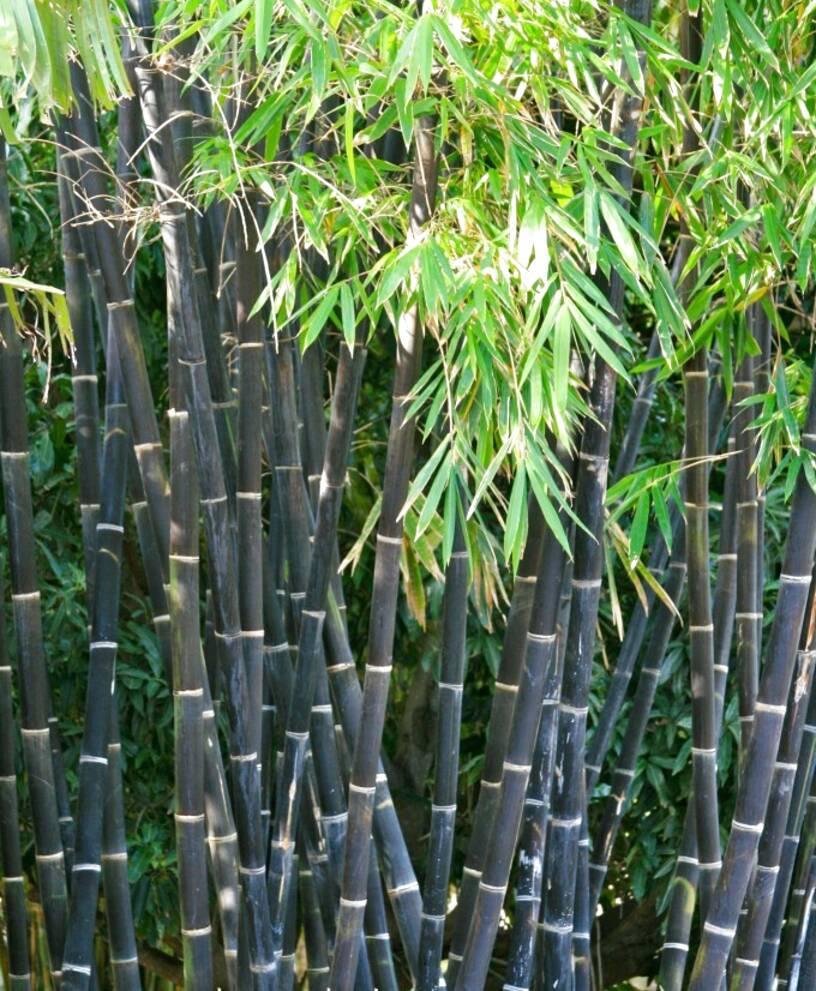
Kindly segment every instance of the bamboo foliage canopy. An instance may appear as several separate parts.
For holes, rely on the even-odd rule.
[[[816,979],[816,696],[811,692],[816,646],[816,385],[813,356],[816,201],[816,4],[811,0],[436,0],[400,5],[380,0],[13,0],[0,6],[0,862],[0,987],[26,989],[402,989],[591,991],[642,977],[670,990],[809,988]]]

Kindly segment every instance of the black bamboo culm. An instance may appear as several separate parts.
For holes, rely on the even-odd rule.
[[[234,988],[235,984],[233,972],[237,951],[237,840],[216,732],[215,716],[205,676],[205,707],[207,820],[207,828],[218,900],[226,966]],[[161,519],[156,524],[144,492],[142,468],[150,464],[159,451],[149,446],[138,446],[130,451],[131,466],[127,478],[130,498],[146,575],[156,634],[168,681],[172,682],[169,631],[169,619],[166,595],[167,557],[162,558],[157,533],[161,532]],[[103,879],[113,870],[123,875],[114,895],[106,890],[106,909],[110,910],[118,902],[117,914],[120,919],[129,912],[129,900],[121,880],[126,877],[124,826],[120,809],[113,818],[111,829],[114,836],[110,859],[103,849]],[[103,220],[90,225],[78,224],[78,230],[99,324],[104,329],[108,321],[106,286],[100,283],[98,251],[94,230]],[[126,951],[125,939],[132,950],[131,926],[123,924],[117,927],[117,939],[121,933],[123,939],[122,954],[116,954],[118,960],[132,962],[135,953]],[[80,188],[76,178],[75,159],[67,155],[64,167],[70,192]],[[77,348],[85,337],[75,329]],[[112,735],[111,749],[118,753],[118,747]],[[132,147],[132,138],[126,143]]]
[[[108,767],[102,838],[102,877],[110,953],[111,972],[115,991],[141,991],[141,981],[128,870],[128,856],[124,801],[122,750],[119,729],[119,690],[112,693],[108,752]],[[137,201],[138,163],[137,158],[142,136],[138,101],[135,95],[120,101],[117,122],[118,133],[116,171],[117,212],[120,218],[119,237],[125,254],[129,231],[128,220],[132,208]],[[143,498],[137,459],[133,447],[128,414],[128,464],[126,472],[126,493],[134,503]],[[123,38],[123,59],[134,94],[136,89],[132,70],[133,52],[129,39]],[[143,520],[137,527],[150,526],[145,506],[141,513]],[[132,264],[128,276],[132,293],[135,280],[135,272]],[[107,341],[103,340],[103,349],[107,349]]]
[[[591,417],[587,417],[578,464],[575,501],[576,514],[583,526],[576,528],[572,585],[572,598],[558,716],[557,739],[545,864],[548,883],[543,905],[544,941],[544,988],[570,987],[572,981],[572,935],[579,839],[584,811],[581,804],[585,759],[585,746],[588,694],[603,565],[601,544],[612,416],[615,396],[615,373],[603,362],[597,359],[590,397]],[[622,287],[621,283],[614,291],[620,295],[614,312],[622,314]]]
[[[32,500],[29,476],[28,436],[21,345],[5,298],[0,301],[0,449],[8,538],[12,600],[18,659],[22,742],[32,811],[35,853],[41,902],[43,906],[51,972],[57,987],[61,986],[61,966],[67,919],[67,893],[65,861],[55,788],[55,773],[49,728],[50,690],[43,643],[40,595],[37,584]],[[0,141],[0,268],[13,268],[12,239],[4,143]]]
[[[253,982],[258,990],[273,987],[276,963],[273,956],[268,902],[265,889],[265,855],[260,803],[260,773],[257,750],[253,750],[253,721],[243,719],[252,706],[241,638],[234,546],[229,521],[229,510],[201,331],[186,213],[175,203],[160,195],[161,227],[167,274],[168,324],[180,370],[180,381],[191,422],[205,523],[220,661],[224,674],[230,730],[231,767],[240,861],[242,920],[245,924]],[[137,69],[143,117],[148,135],[147,150],[159,190],[176,189],[179,179],[171,132],[161,126],[166,117],[160,78],[144,58]]]
[[[77,229],[74,225],[75,209],[67,177],[62,168],[58,167],[59,198],[62,228],[66,300],[74,339],[72,370],[72,383],[75,413],[79,495],[85,557],[86,600],[90,605],[94,600],[93,572],[96,525],[99,508],[100,425],[94,333],[91,299],[85,268],[85,258]]]
[[[755,709],[754,724],[745,758],[744,773],[739,786],[734,816],[722,869],[704,925],[690,985],[692,991],[705,991],[720,979],[733,943],[737,924],[763,825],[805,610],[816,543],[816,497],[802,473],[796,483],[773,623]],[[816,391],[811,390],[803,441],[808,450],[816,449]]]
[[[811,798],[811,786],[816,765],[816,694],[812,688],[803,730],[803,739],[790,802],[790,808],[780,855],[780,867],[774,887],[773,900],[763,939],[755,982],[758,991],[770,991],[775,976],[784,919],[806,811],[810,802],[811,812],[816,806],[816,798]]]
[[[102,875],[110,952],[109,958],[114,991],[141,991],[141,981],[128,871],[128,858],[122,775],[121,745],[119,731],[118,696],[115,692],[111,702],[112,707],[108,749],[108,766],[102,840]]]
[[[96,537],[95,586],[84,726],[79,765],[79,786],[76,859],[72,872],[70,908],[63,966],[65,987],[79,990],[89,987],[93,958],[93,944],[100,876],[104,801],[108,778],[108,747],[117,642],[127,455],[130,441],[127,428],[127,413],[119,371],[119,360],[116,340],[112,335],[108,343],[105,415],[105,436],[102,461],[100,506]]]
[[[261,262],[254,239],[247,243],[240,237],[237,242],[236,293],[236,320],[239,354],[238,456],[236,506],[238,550],[238,595],[244,655],[251,709],[243,715],[249,724],[250,748],[264,758],[260,750],[263,689],[263,626],[261,478],[263,367],[263,326],[260,314],[251,314],[261,289]],[[246,224],[247,236],[252,238],[255,230],[253,221],[254,201],[250,199],[243,207],[249,216]],[[222,429],[227,425],[222,418]]]
[[[81,421],[88,436],[83,440],[78,436],[78,473],[81,477],[80,494],[86,567],[86,596],[89,618],[93,616],[95,598],[96,528],[99,506],[88,505],[88,494],[99,494],[99,432],[96,389],[96,353],[91,316],[91,293],[85,251],[88,243],[92,260],[95,255],[87,227],[77,227],[77,208],[65,168],[60,168],[59,191],[66,272],[66,289],[74,332],[75,366],[83,372],[73,377],[78,433]],[[112,976],[116,991],[139,991],[141,984],[130,895],[118,725],[117,695],[111,694],[110,730],[107,751],[108,763],[103,817],[101,857]],[[132,162],[140,138],[135,102],[132,98],[121,101],[118,114],[117,195],[120,201],[119,215],[125,217],[134,178]],[[104,287],[97,286],[95,293],[101,330],[107,331],[107,310],[104,304]],[[139,487],[138,473],[132,448],[128,443],[128,452],[132,465],[127,473],[129,485]],[[93,973],[90,986],[95,987]]]
[[[669,889],[667,918],[664,943],[661,950],[660,983],[669,991],[678,991],[683,982],[689,948],[689,940],[695,908],[699,874],[696,835],[696,820],[693,803],[688,803],[675,870]],[[736,596],[736,459],[731,456],[727,464],[720,531],[719,562],[713,612],[714,636],[715,706],[717,737],[723,718],[725,691],[732,637]],[[725,394],[720,377],[711,386],[709,401],[709,449],[715,451],[725,411]],[[727,450],[732,455],[734,450],[733,428],[729,433]],[[685,547],[685,534],[681,531],[680,537]]]
[[[528,502],[528,535],[514,584],[492,699],[485,746],[484,761],[472,829],[467,848],[449,957],[448,981],[453,984],[464,948],[482,869],[487,852],[487,844],[498,801],[503,766],[520,676],[523,668],[524,652],[544,536],[543,517],[534,496]]]
[[[733,991],[749,991],[754,985],[759,965],[759,957],[772,905],[775,887],[780,870],[780,860],[799,758],[807,709],[812,686],[814,657],[808,623],[803,633],[804,648],[798,652],[778,754],[774,770],[765,825],[760,842],[754,875],[738,925],[736,952],[730,984]]]
[[[175,823],[179,870],[180,905],[185,987],[199,991],[209,991],[213,986],[212,946],[208,899],[204,797],[204,772],[203,691],[199,626],[199,573],[198,492],[189,415],[186,411],[170,410],[171,469],[171,514],[169,598],[173,665],[176,800]]]
[[[805,989],[816,986],[816,914],[811,903],[811,909],[801,957],[798,986]],[[792,981],[787,987],[793,989]]]
[[[100,268],[111,332],[116,338],[135,451],[161,560],[167,561],[169,534],[169,516],[168,483],[154,402],[151,392],[134,304],[126,273],[127,269],[119,239],[118,227],[104,222],[111,209],[111,199],[106,186],[107,168],[99,150],[99,141],[85,77],[78,63],[71,63],[71,79],[77,102],[71,117],[62,122],[59,132],[67,174],[76,186],[76,195],[87,207],[95,221],[92,226],[96,246],[95,259]]]
[[[781,944],[775,948],[779,955],[778,963],[775,971],[767,982],[768,987],[784,986],[789,977],[796,948],[796,942],[804,909],[804,899],[809,868],[816,849],[816,782],[812,782],[801,830],[800,840],[796,858],[788,912]],[[778,981],[774,983],[776,972],[779,976]]]
[[[738,547],[736,632],[741,736],[741,752],[743,756],[750,733],[759,675],[759,662],[762,620],[761,604],[758,600],[759,581],[758,504],[757,482],[754,466],[756,450],[752,425],[752,408],[744,404],[754,395],[754,363],[751,355],[746,355],[741,361],[734,385],[736,456],[738,471],[737,511]]]
[[[612,781],[611,792],[606,800],[599,830],[592,840],[590,918],[594,918],[609,860],[634,780],[637,759],[646,730],[669,641],[677,616],[665,603],[660,602],[656,611],[656,617],[644,656],[628,722]],[[669,577],[664,587],[666,593],[678,608],[686,573],[685,555],[678,549],[671,560]]]
[[[604,703],[587,750],[586,772],[587,790],[591,794],[600,776],[627,694],[628,687],[643,645],[656,596],[650,586],[646,592],[646,606],[638,599],[630,616],[612,677],[604,697]],[[729,538],[721,547],[721,568],[718,572],[718,587],[719,599],[715,601],[715,638],[718,630],[717,616],[730,617],[733,623],[733,596],[730,591],[733,585],[732,573],[736,568],[736,556],[733,552],[733,542]],[[720,379],[716,379],[709,395],[709,448],[714,449],[722,422],[725,406],[725,393]],[[665,583],[672,573],[667,567],[670,557],[668,548],[661,538],[650,564],[650,570],[657,581]],[[679,508],[673,502],[669,512],[673,548],[679,540],[685,542],[685,522]],[[730,645],[730,626],[726,623],[722,631],[724,644]],[[729,477],[734,476],[733,468]]]
[[[688,609],[691,652],[693,789],[699,862],[701,904],[704,914],[720,865],[720,852],[716,773],[717,739],[715,726],[714,645],[709,560],[708,517],[708,426],[707,417],[708,373],[706,352],[702,349],[689,360],[684,371],[686,403],[686,457],[688,466],[685,473],[686,551],[688,567]]]
[[[339,915],[330,982],[333,991],[348,991],[353,985],[362,921],[365,908],[371,833],[378,770],[378,762],[390,679],[399,581],[403,523],[400,514],[407,495],[413,459],[414,421],[407,418],[411,394],[420,374],[423,333],[416,304],[402,314],[397,327],[397,357],[383,487],[383,503],[378,529],[368,651],[359,730],[354,744],[349,796],[349,817]],[[436,194],[436,162],[433,127],[430,119],[421,117],[416,122],[413,186],[410,207],[410,237],[414,237],[432,215]]]
[[[300,459],[296,403],[296,351],[291,340],[268,343],[267,352],[270,380],[274,387],[275,409],[272,450],[276,473],[276,487],[287,529],[285,543],[288,566],[288,595],[282,591],[282,601],[289,604],[291,635],[300,641],[290,649],[298,659],[299,676],[289,675],[281,696],[287,704],[280,707],[283,735],[278,774],[279,796],[268,874],[274,928],[273,939],[277,952],[284,936],[284,885],[291,884],[293,845],[280,839],[294,830],[300,793],[299,786],[280,791],[296,746],[305,744],[309,736],[290,737],[289,705],[295,703],[300,726],[310,726],[318,812],[327,835],[328,863],[335,882],[341,878],[347,811],[320,636],[321,622],[314,626],[319,610],[306,607],[308,602],[317,603],[320,594],[325,607],[335,560],[336,523],[365,351],[362,345],[364,331],[361,325],[360,339],[352,352],[343,346],[323,466],[330,484],[324,493],[320,538],[311,523],[308,493]],[[379,940],[375,960],[386,969],[378,977],[384,989],[391,985],[390,943]],[[358,991],[373,987],[365,952],[355,980]],[[382,909],[382,895],[378,877],[371,891]],[[313,528],[317,549],[313,552],[308,535]],[[367,907],[366,926],[371,925],[374,910]],[[310,691],[314,701],[310,709],[305,695]],[[381,937],[385,930],[379,924],[375,930]],[[307,679],[315,679],[310,690]],[[365,946],[361,932],[359,945]]]
[[[9,991],[31,991],[31,980],[25,888],[20,842],[16,764],[15,725],[12,701],[12,670],[6,644],[4,582],[0,571],[0,867],[2,871],[2,892],[7,948]]]
[[[797,991],[802,977],[802,961],[805,951],[808,932],[810,928],[810,922],[814,915],[814,896],[816,896],[816,858],[811,858],[808,871],[807,880],[803,893],[803,903],[802,914],[798,921],[796,930],[794,951],[791,960],[791,965],[789,975],[778,982],[778,987],[787,991]],[[805,989],[809,985],[804,984]]]
[[[603,569],[602,539],[616,383],[616,372],[596,354],[591,364],[590,413],[585,419],[576,479],[575,509],[582,526],[576,529],[571,603],[558,722],[545,866],[547,886],[543,907],[543,988],[569,988],[573,982],[573,940],[576,882],[585,805],[585,751],[589,689]],[[622,87],[614,95],[617,137],[623,146],[615,150],[619,158],[614,170],[620,183],[623,209],[629,210],[633,178],[633,159],[637,142],[642,101],[639,95]],[[614,322],[624,323],[624,283],[614,269],[608,277],[598,276]],[[643,24],[651,20],[651,0],[628,0],[622,6],[626,15]],[[581,858],[588,875],[586,844]],[[635,54],[641,65],[646,59],[641,49]],[[624,75],[630,70],[623,64],[620,69]]]
[[[344,343],[341,349],[320,487],[311,558],[309,562],[308,528],[305,528],[304,546],[294,548],[296,554],[302,556],[305,549],[308,568],[300,625],[297,658],[287,716],[283,760],[278,777],[276,815],[270,861],[270,883],[279,885],[278,890],[270,889],[274,925],[280,925],[282,909],[287,905],[286,890],[293,877],[291,865],[286,863],[293,853],[304,760],[320,666],[324,664],[322,646],[322,637],[342,493],[365,357],[365,348],[361,339],[352,352]],[[280,481],[288,487],[293,485],[302,496],[304,483],[299,464],[294,464],[298,472],[288,471]],[[293,527],[288,538],[294,543],[296,534]],[[334,736],[333,719],[329,724],[329,732]],[[277,367],[284,356],[278,356]]]
[[[561,677],[560,666],[561,654],[557,647],[557,628],[565,553],[551,530],[546,528],[526,641],[523,667],[503,767],[502,779],[493,827],[488,839],[491,856],[485,861],[471,918],[468,936],[454,986],[455,991],[467,991],[484,985],[491,959],[501,912],[512,866],[544,701],[549,700],[548,711],[556,713]]]
[[[567,561],[562,574],[557,633],[557,663],[551,673],[552,677],[545,689],[532,765],[524,803],[523,818],[516,856],[517,861],[513,924],[507,971],[504,985],[505,991],[515,988],[528,989],[533,981],[538,938],[546,834],[550,803],[550,794],[554,757],[555,728],[571,600],[572,563]]]
[[[457,514],[451,557],[446,570],[443,609],[441,662],[438,691],[438,718],[435,761],[435,779],[431,816],[428,859],[423,904],[422,926],[420,935],[418,991],[435,991],[439,983],[457,805],[456,801],[459,766],[459,745],[466,652],[466,625],[469,584],[469,561],[460,516],[461,508]]]

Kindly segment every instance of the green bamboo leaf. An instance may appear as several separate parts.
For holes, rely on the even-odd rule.
[[[258,60],[263,61],[266,55],[271,31],[274,5],[272,0],[257,0],[255,11],[255,47]]]
[[[348,283],[343,283],[340,290],[342,325],[343,335],[346,344],[350,351],[353,351],[356,337],[356,321],[354,299],[351,288]]]
[[[381,305],[387,301],[401,285],[407,277],[422,246],[420,243],[403,250],[398,256],[392,265],[388,267],[378,289],[377,296],[377,304]]]
[[[751,54],[756,53],[775,71],[780,71],[780,65],[765,36],[757,27],[749,15],[737,0],[726,0],[726,4],[730,18],[736,25],[746,44],[746,48]]]
[[[571,335],[572,324],[569,303],[565,301],[559,310],[555,323],[553,350],[553,362],[554,366],[553,385],[555,402],[561,410],[565,410],[567,405]]]
[[[600,191],[600,205],[602,214],[608,230],[626,266],[634,273],[643,276],[647,275],[644,269],[644,265],[631,234],[620,215],[620,209],[614,198],[604,191]]]
[[[319,336],[329,317],[334,310],[339,292],[339,287],[335,285],[327,289],[323,298],[315,310],[308,323],[306,331],[302,339],[302,346],[304,350]]]
[[[624,60],[631,80],[637,92],[643,96],[645,89],[645,82],[639,56],[632,35],[622,21],[618,26],[619,36]]]
[[[442,458],[446,456],[452,437],[449,433],[443,439],[426,463],[419,471],[410,487],[406,501],[397,519],[404,519],[416,500],[424,490],[440,465]]]
[[[572,551],[567,533],[564,528],[559,515],[549,496],[547,487],[535,469],[530,464],[528,468],[530,483],[545,521],[553,534],[570,559],[572,558]]]
[[[600,231],[599,198],[597,187],[593,184],[585,189],[583,198],[584,210],[584,232],[586,241],[587,257],[590,272],[594,274],[596,270],[598,252],[600,245]]]
[[[445,568],[451,557],[454,542],[457,519],[460,511],[455,476],[449,484],[445,494],[445,501],[443,521],[442,563]]]
[[[462,73],[474,84],[478,83],[479,77],[470,59],[462,45],[452,32],[446,20],[438,15],[432,13],[431,17],[435,30],[448,53]]]
[[[380,493],[371,508],[361,529],[359,536],[339,566],[337,571],[341,573],[350,566],[353,574],[358,564],[364,548],[368,540],[378,523],[382,507],[382,493]]]
[[[201,46],[205,48],[213,44],[215,40],[221,38],[229,27],[237,20],[253,8],[254,0],[240,0],[237,4],[228,8],[225,13],[218,18],[204,35],[201,42]]]
[[[346,104],[344,116],[344,143],[347,162],[352,183],[356,185],[357,180],[355,154],[354,151],[354,118],[355,114],[353,101],[349,100]]]
[[[438,470],[426,497],[419,516],[416,532],[417,538],[425,532],[432,521],[441,498],[449,482],[453,467],[452,459],[448,451]]]
[[[514,571],[518,566],[519,558],[527,536],[527,518],[525,510],[527,502],[527,486],[525,469],[522,464],[517,471],[512,487],[505,524],[503,547],[505,560],[513,565]]]
[[[656,484],[652,490],[653,507],[659,528],[664,541],[668,549],[671,550],[672,544],[672,531],[668,506],[663,491],[659,484]]]
[[[433,22],[429,14],[422,14],[417,22],[414,37],[414,43],[407,75],[407,86],[409,91],[413,92],[418,77],[422,85],[422,91],[426,92],[430,82],[433,63]]]
[[[642,491],[638,499],[629,535],[629,560],[632,567],[639,561],[645,541],[649,516],[650,500],[649,488]]]

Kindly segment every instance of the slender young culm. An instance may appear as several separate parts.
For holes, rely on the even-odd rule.
[[[393,391],[393,401],[383,485],[383,501],[378,530],[369,633],[369,643],[359,731],[355,742],[349,789],[349,818],[340,906],[330,983],[333,991],[348,991],[352,987],[357,963],[358,939],[365,907],[371,831],[376,788],[377,767],[391,671],[403,529],[401,509],[407,495],[412,464],[414,425],[406,416],[421,367],[423,333],[417,303],[400,316],[397,332],[397,355]],[[415,121],[414,136],[415,148],[413,184],[409,212],[410,235],[414,238],[433,213],[436,195],[436,157],[432,122],[425,117]]]
[[[428,863],[423,901],[422,927],[420,937],[418,991],[435,991],[439,983],[451,861],[454,845],[462,702],[466,652],[466,627],[469,584],[469,560],[458,509],[450,560],[445,573],[445,594],[443,608],[441,658],[438,692],[438,719],[436,745],[435,779],[431,816]]]
[[[84,729],[80,761],[76,859],[72,873],[70,912],[63,964],[65,988],[86,989],[91,979],[93,942],[100,877],[104,800],[108,777],[108,748],[117,646],[127,454],[130,441],[127,426],[127,409],[122,390],[117,343],[112,336],[108,341],[105,416],[105,439],[103,449],[99,516],[96,528],[95,598],[93,613]]]
[[[204,702],[199,625],[199,572],[198,492],[189,414],[173,409],[170,414],[171,470],[170,592],[169,599],[173,664],[176,800],[175,823],[179,868],[181,931],[184,953],[185,987],[202,991],[213,989],[212,934],[209,915],[204,800],[204,727],[202,715]]]
[[[12,701],[12,670],[6,644],[5,613],[6,605],[4,583],[0,572],[0,868],[2,872],[2,889],[10,991],[31,991],[32,985],[29,950],[25,886],[20,843],[20,826],[17,787],[15,732],[15,724]]]
[[[22,349],[6,298],[0,299],[0,451],[7,527],[13,612],[19,675],[22,746],[31,803],[38,882],[44,914],[51,973],[57,986],[61,986],[63,952],[67,920],[67,892],[64,854],[57,802],[49,723],[50,689],[43,642],[40,592],[37,583],[32,499],[29,472],[27,415],[24,386]],[[0,268],[12,269],[12,237],[4,142],[0,140]]]
[[[754,724],[745,758],[743,777],[738,790],[736,806],[722,868],[705,922],[690,984],[691,991],[703,991],[713,986],[722,974],[736,934],[736,927],[763,825],[804,614],[816,546],[816,496],[803,474],[798,477],[794,494],[774,616],[763,673],[754,710]],[[816,450],[816,389],[812,387],[803,437],[807,450]]]

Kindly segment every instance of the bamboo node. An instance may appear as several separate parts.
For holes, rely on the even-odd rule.
[[[517,693],[519,688],[518,684],[512,684],[496,681],[494,686],[496,691],[507,691],[513,693]]]
[[[239,873],[243,875],[254,876],[263,876],[266,872],[266,868],[264,865],[257,867],[247,867],[239,864]]]
[[[124,533],[124,527],[119,524],[107,522],[99,522],[95,525],[98,532],[100,530],[105,531],[109,531],[122,534]]]
[[[62,967],[62,972],[69,971],[70,972],[74,972],[89,976],[91,975],[91,967],[86,965],[74,964],[67,961],[63,960]],[[55,975],[60,972],[54,971]]]
[[[588,714],[588,706],[579,707],[573,706],[563,702],[559,702],[559,711],[579,718]]]
[[[565,829],[572,829],[580,826],[582,822],[582,816],[578,816],[573,818],[561,818],[550,816],[549,820],[552,827]]]
[[[737,957],[734,962],[744,967],[754,969],[758,968],[759,964],[759,960],[749,960],[745,958]]]
[[[135,305],[133,298],[120,301],[112,301],[107,303],[107,310],[111,312],[129,307],[134,307]]]
[[[785,704],[774,704],[756,701],[754,706],[755,712],[766,712],[773,715],[784,716],[787,708]]]
[[[506,889],[506,885],[492,885],[487,883],[482,880],[480,883],[480,889],[491,893],[504,895]]]
[[[571,583],[573,588],[584,589],[591,589],[600,588],[602,584],[602,579],[599,578],[595,579],[578,579],[572,578]]]
[[[717,926],[716,924],[707,921],[704,925],[705,930],[715,935],[719,935],[732,938],[736,935],[736,930],[733,928]]]
[[[208,924],[207,926],[193,929],[188,929],[182,928],[181,930],[182,936],[189,938],[193,938],[210,934],[212,930],[212,926]]]
[[[523,773],[529,773],[531,769],[531,765],[527,764],[518,764],[505,760],[503,764],[503,768],[505,771]]]
[[[689,950],[689,944],[680,942],[665,942],[663,945],[663,950],[670,949],[675,949],[680,950],[686,952]]]
[[[740,831],[753,833],[756,834],[760,834],[764,828],[764,824],[762,822],[755,824],[745,823],[735,819],[732,822],[732,828]]]
[[[79,758],[79,763],[84,764],[88,763],[101,765],[103,766],[107,766],[108,760],[106,756],[102,756],[81,754]]]
[[[97,863],[78,863],[73,865],[72,872],[77,873],[84,872],[97,873],[101,873],[101,865]]]
[[[349,791],[354,792],[368,796],[373,796],[377,788],[373,787],[359,785],[354,783],[349,783]]]

